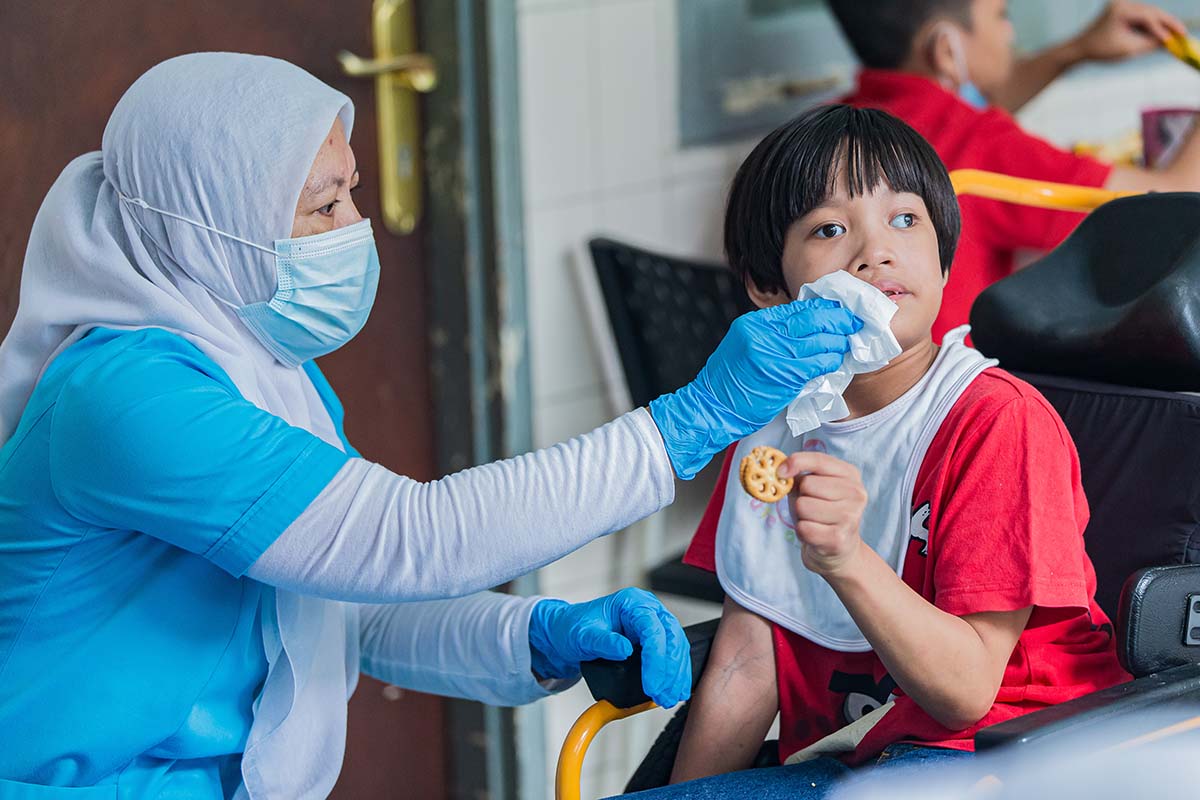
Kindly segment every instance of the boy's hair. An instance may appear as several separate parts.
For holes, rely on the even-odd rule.
[[[741,165],[731,187],[725,219],[724,241],[727,258],[735,274],[744,283],[751,279],[762,292],[787,291],[781,263],[787,234],[793,223],[826,201],[836,189],[838,181],[844,179],[851,197],[873,191],[882,181],[896,192],[914,193],[923,199],[937,236],[941,271],[947,274],[954,256],[961,225],[958,203],[946,169],[930,144],[908,125],[884,111],[829,104],[806,112],[779,127],[762,140]]]
[[[937,17],[943,17],[955,21],[970,31],[972,0],[829,0],[829,5],[845,36],[864,66],[877,69],[897,69],[905,62],[912,50],[917,33],[929,21]]]

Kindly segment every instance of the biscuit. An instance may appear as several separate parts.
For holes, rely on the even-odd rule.
[[[752,449],[750,453],[742,459],[739,469],[740,482],[746,492],[760,501],[771,503],[781,500],[791,491],[794,482],[792,478],[780,479],[776,473],[777,468],[786,460],[786,455],[778,449],[767,446],[759,446]]]

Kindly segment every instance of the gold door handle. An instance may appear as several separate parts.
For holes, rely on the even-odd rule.
[[[422,212],[421,145],[418,93],[432,92],[437,82],[436,66],[428,55],[416,51],[415,0],[374,0],[372,10],[373,59],[365,59],[347,51],[339,52],[338,59],[344,72],[351,77],[373,78],[376,90],[376,108],[379,144],[379,180],[383,221],[387,229],[397,235],[409,234],[417,227]]]
[[[387,74],[393,74],[411,90],[426,94],[436,88],[437,80],[436,68],[431,57],[422,53],[412,53],[381,60],[364,59],[349,51],[344,50],[339,52],[338,59],[346,75],[353,77],[375,77]]]

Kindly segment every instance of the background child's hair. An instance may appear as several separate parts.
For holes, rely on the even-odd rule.
[[[897,69],[905,62],[912,50],[917,33],[925,24],[936,17],[952,20],[970,31],[972,0],[829,0],[829,5],[849,43],[864,66],[879,69]]]
[[[762,292],[787,291],[781,262],[788,231],[793,223],[830,198],[843,171],[851,197],[873,191],[882,181],[896,192],[913,193],[923,198],[937,236],[942,274],[949,270],[958,241],[961,223],[958,204],[948,173],[931,145],[908,125],[884,111],[827,104],[797,116],[765,137],[740,166],[732,185],[725,217],[724,240],[727,259],[741,282],[751,280]]]

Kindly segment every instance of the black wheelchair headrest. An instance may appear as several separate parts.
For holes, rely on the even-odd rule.
[[[1089,215],[1066,241],[1039,261],[986,289],[975,302],[970,315],[974,345],[1007,369],[1052,374],[1169,391],[1200,391],[1200,193],[1164,193],[1125,198],[1105,204]]]

